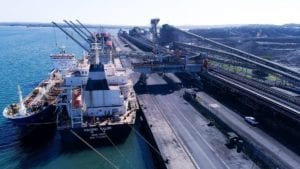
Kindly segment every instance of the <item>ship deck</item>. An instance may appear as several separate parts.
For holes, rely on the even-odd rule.
[[[84,122],[82,125],[82,127],[88,127],[86,126],[93,127],[99,126],[102,127],[108,125],[112,125],[129,124],[133,124],[135,123],[136,115],[136,110],[131,110],[120,116],[118,120],[114,120],[111,118],[106,118],[105,120],[101,120],[97,121],[96,117],[93,121],[94,122]]]
[[[55,101],[61,90],[59,85],[64,82],[62,80],[55,77],[51,74],[50,78],[40,83],[38,87],[40,91],[41,90],[45,90],[45,92],[39,91],[38,95],[33,93],[35,92],[31,92],[24,100],[24,101],[26,104],[26,106],[30,107],[34,105],[38,105],[44,102],[48,102],[50,104],[54,104]]]

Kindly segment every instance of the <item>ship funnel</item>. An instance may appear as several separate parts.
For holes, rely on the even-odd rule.
[[[18,88],[19,100],[19,114],[21,115],[25,115],[26,114],[26,110],[25,106],[23,102],[22,93],[20,86],[18,84]]]

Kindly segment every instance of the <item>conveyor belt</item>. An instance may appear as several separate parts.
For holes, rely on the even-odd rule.
[[[196,38],[213,46],[222,50],[224,50],[233,54],[239,55],[245,59],[250,59],[248,60],[254,61],[266,66],[271,67],[281,72],[283,72],[289,76],[297,79],[294,79],[299,81],[300,75],[300,73],[294,70],[290,69],[289,68],[279,64],[257,56],[235,48],[229,46],[212,40],[195,34],[187,31],[182,30],[173,26],[169,25],[165,24],[167,25],[163,25],[163,27],[169,29],[174,30],[178,32],[182,33],[188,36]]]
[[[268,64],[265,64],[249,58],[233,53],[232,53],[222,50],[211,48],[204,47],[192,45],[187,44],[178,42],[174,42],[175,45],[185,48],[195,50],[197,50],[209,53],[214,55],[218,55],[226,57],[228,57],[240,60],[244,62],[249,63],[261,68],[262,69],[274,72],[283,76],[294,81],[298,84],[300,83],[300,78],[298,75],[292,74],[289,73],[281,69],[277,69],[277,68],[272,66]]]
[[[208,75],[213,77],[216,79],[226,83],[227,84],[231,85],[238,89],[240,89],[253,95],[264,100],[265,101],[283,109],[287,115],[295,119],[300,121],[300,110],[299,106],[289,102],[283,99],[279,98],[260,89],[258,89],[249,85],[236,80],[228,77],[216,72],[209,72]]]
[[[224,71],[218,71],[218,73],[241,82],[258,89],[261,90],[265,91],[265,92],[273,95],[283,100],[285,100],[292,103],[293,104],[295,104],[295,107],[299,107],[300,103],[300,98],[293,96],[287,94],[279,91],[270,87],[247,78],[242,77],[238,75]],[[215,72],[217,72],[216,70]],[[289,102],[288,104],[290,104]]]

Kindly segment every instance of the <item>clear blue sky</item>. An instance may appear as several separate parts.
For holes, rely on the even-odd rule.
[[[161,23],[168,23],[176,25],[209,25],[232,24],[273,24],[296,23],[300,23],[300,0],[1,0],[0,11],[0,22],[22,21],[23,22],[45,22],[56,21],[60,22],[64,19],[71,20],[78,19],[85,23],[121,25],[148,25],[150,18],[157,17],[161,18]]]

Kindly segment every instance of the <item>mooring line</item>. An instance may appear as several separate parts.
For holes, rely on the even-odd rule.
[[[80,136],[72,130],[70,130],[71,133],[84,143],[96,153],[110,164],[113,168],[118,169],[120,168],[116,165],[101,153],[97,150],[91,145]]]
[[[130,164],[130,168],[134,168],[125,156],[117,146],[117,145],[113,143],[112,139],[107,135],[104,129],[100,126],[98,126],[102,131],[110,142],[119,153],[123,158],[123,160],[124,158],[129,166]]]

